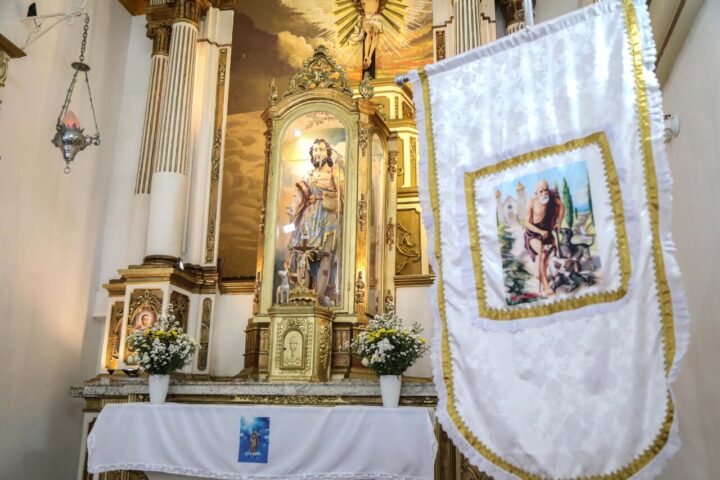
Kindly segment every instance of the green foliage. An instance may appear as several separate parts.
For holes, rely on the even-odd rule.
[[[352,351],[361,357],[362,364],[369,368],[379,375],[402,375],[406,370],[429,350],[429,346],[424,338],[420,336],[422,329],[419,323],[415,323],[411,328],[401,326],[403,321],[391,312],[383,315],[376,315],[370,322],[367,330],[362,332],[351,344]]]
[[[514,296],[521,295],[525,292],[526,284],[527,280],[531,277],[530,273],[525,269],[524,264],[520,261],[512,254],[512,250],[514,243],[514,239],[505,225],[498,226],[498,234],[501,245],[501,255],[505,287],[507,292]]]
[[[156,374],[165,375],[183,367],[190,359],[197,348],[199,344],[190,338],[182,329],[176,321],[171,304],[166,315],[161,316],[155,324],[143,330],[136,330],[127,339],[128,346],[142,370],[150,374]]]
[[[573,217],[574,213],[574,208],[571,193],[569,187],[565,178],[563,178],[562,200],[565,208],[564,213],[564,217],[562,222],[564,227],[573,229],[574,219]]]

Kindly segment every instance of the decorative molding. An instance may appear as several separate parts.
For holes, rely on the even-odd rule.
[[[364,231],[367,221],[367,202],[365,193],[360,193],[360,199],[358,202],[357,220],[361,231]]]
[[[148,5],[148,0],[119,0],[125,9],[133,16],[143,15]]]
[[[352,92],[348,87],[347,75],[345,69],[341,66],[337,65],[329,54],[327,47],[321,45],[315,49],[313,56],[305,60],[302,67],[290,80],[288,90],[284,91],[283,98],[304,91],[319,88],[328,88],[335,89],[349,96],[352,96]]]
[[[219,54],[217,74],[214,127],[214,136],[211,157],[211,165],[210,186],[208,208],[208,217],[205,254],[205,263],[214,263],[217,237],[217,218],[219,206],[219,199],[223,136],[223,123],[225,103],[225,84],[228,54],[228,48],[221,48]]]
[[[394,278],[394,282],[397,287],[412,286],[428,286],[433,284],[435,280],[435,275],[396,275]]]
[[[221,294],[250,294],[254,293],[255,289],[253,280],[239,280],[230,279],[226,280],[221,280],[219,284],[219,290]]]
[[[200,336],[199,342],[200,346],[198,354],[198,361],[197,366],[199,371],[205,371],[208,365],[210,334],[210,328],[212,309],[212,299],[208,298],[203,299],[202,310]]]

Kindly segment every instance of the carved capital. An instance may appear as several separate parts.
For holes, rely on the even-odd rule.
[[[212,5],[210,0],[176,0],[174,6],[173,24],[180,21],[188,21],[197,25],[207,12]]]
[[[166,21],[157,21],[147,23],[147,36],[153,40],[153,46],[152,55],[168,55],[170,42],[171,32],[170,24]]]

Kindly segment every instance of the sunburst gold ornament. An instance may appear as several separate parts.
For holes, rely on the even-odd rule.
[[[84,57],[89,26],[89,16],[86,12],[80,56],[78,61],[71,64],[75,72],[70,83],[65,100],[56,123],[56,133],[51,142],[61,150],[65,164],[64,173],[70,173],[70,164],[78,153],[89,145],[100,145],[100,136],[92,99],[88,75],[90,68],[84,61]],[[85,135],[75,114],[69,108],[72,95],[79,72],[84,72],[96,133],[92,135]]]

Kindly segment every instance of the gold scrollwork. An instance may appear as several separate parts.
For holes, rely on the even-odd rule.
[[[257,271],[255,279],[255,282],[253,298],[253,303],[255,306],[259,306],[261,293],[261,285],[262,273],[261,271]]]
[[[312,325],[308,319],[290,317],[288,318],[281,318],[277,324],[277,332],[275,338],[275,364],[278,365],[280,370],[301,370],[308,371],[311,367],[310,359],[312,352]]]
[[[384,313],[394,313],[395,311],[395,299],[392,293],[392,290],[388,289],[387,289],[385,294],[384,303]]]
[[[320,325],[318,355],[321,368],[329,367],[332,348],[332,330],[330,325],[324,323]]]
[[[200,343],[200,348],[198,354],[198,370],[203,371],[207,369],[209,353],[210,327],[212,307],[212,299],[206,297],[203,301],[201,324]]]
[[[420,249],[417,242],[413,239],[411,232],[407,229],[398,221],[396,226],[397,230],[396,251],[396,266],[395,273],[400,274],[411,263],[419,261],[421,257]]]
[[[188,296],[176,291],[172,291],[170,297],[170,304],[172,305],[173,311],[176,320],[182,329],[187,332],[188,323],[189,303],[190,301]]]
[[[443,30],[437,30],[435,35],[436,41],[436,60],[438,61],[446,58],[446,52],[445,31]]]
[[[363,98],[368,99],[372,98],[374,95],[374,88],[371,84],[372,78],[369,72],[366,71],[359,85],[359,92]]]
[[[365,301],[365,283],[363,279],[363,272],[359,270],[357,280],[355,284],[355,304],[363,304]]]
[[[108,333],[108,337],[106,351],[106,357],[105,368],[108,370],[116,370],[118,367],[118,363],[120,352],[120,341],[122,325],[122,321],[124,310],[124,302],[115,302],[112,306],[110,316],[110,325]]]
[[[338,65],[330,56],[327,47],[320,45],[314,52],[313,56],[305,60],[301,69],[290,79],[289,88],[282,96],[285,97],[303,91],[318,88],[330,88],[338,90],[348,95],[352,95],[352,91],[348,87],[347,75],[344,68]]]
[[[264,235],[265,225],[265,202],[261,201],[260,207],[259,226],[259,232],[261,236]]]
[[[386,226],[385,235],[385,241],[388,248],[389,248],[391,251],[395,242],[395,225],[393,222],[392,217],[390,217]]]
[[[367,154],[367,150],[369,133],[369,128],[365,126],[361,125],[359,129],[359,138],[358,143],[361,151],[361,155],[364,156]]]
[[[275,78],[273,77],[269,86],[268,102],[271,107],[275,105],[277,101],[278,97],[278,91],[276,85]]]
[[[461,480],[494,480],[494,478],[483,472],[478,469],[469,463],[468,459],[463,456],[461,462]]]
[[[367,203],[365,193],[360,193],[360,199],[358,202],[358,210],[357,214],[358,222],[361,231],[364,231],[367,221]]]
[[[388,166],[388,173],[391,182],[395,180],[395,175],[397,171],[397,161],[398,153],[390,153],[389,155]]]

